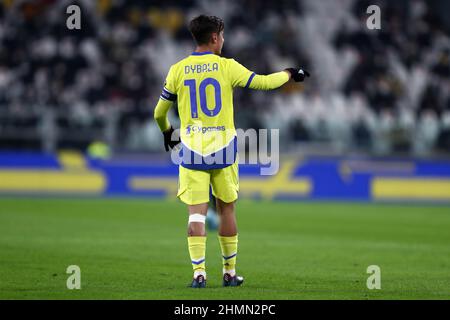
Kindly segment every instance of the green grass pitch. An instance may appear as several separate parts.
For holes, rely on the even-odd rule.
[[[216,232],[209,232],[207,246],[208,289],[200,290],[186,288],[192,277],[186,237],[187,216],[184,205],[175,201],[123,199],[56,199],[0,198],[0,299],[7,299],[446,299],[450,299],[450,206],[411,206],[378,204],[270,202],[240,201],[237,206],[239,237],[238,272],[246,277],[244,285],[238,288],[221,288],[221,257]],[[366,283],[368,276],[366,270],[369,265],[378,265],[381,269],[381,290],[367,290]],[[78,265],[81,269],[81,290],[68,290],[66,268],[70,265]]]

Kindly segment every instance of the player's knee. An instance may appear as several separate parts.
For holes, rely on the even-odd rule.
[[[201,214],[195,213],[197,214],[192,214],[189,216],[188,227],[188,236],[204,236],[206,235],[205,226],[206,216]]]
[[[235,210],[235,202],[226,203],[221,200],[217,199],[217,203],[218,211],[220,215],[230,215],[234,214]]]

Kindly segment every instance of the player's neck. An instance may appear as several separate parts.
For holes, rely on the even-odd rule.
[[[201,53],[206,52],[211,52],[215,54],[214,49],[209,46],[205,45],[201,46],[197,46],[195,50],[195,52]]]

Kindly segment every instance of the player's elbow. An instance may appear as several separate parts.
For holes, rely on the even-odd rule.
[[[156,108],[155,109],[153,113],[153,117],[156,122],[161,119],[161,116],[158,112]]]
[[[157,106],[154,110],[153,115],[154,120],[158,120],[160,117],[160,115],[158,111],[158,110]]]
[[[267,75],[256,75],[252,82],[250,86],[250,88],[257,90],[271,90],[273,89],[273,85],[272,87],[270,80]]]
[[[281,80],[278,74],[271,74],[269,75],[257,75],[254,80],[254,83],[252,83],[252,87],[253,89],[262,90],[273,90],[279,88],[286,82]]]
[[[268,90],[266,91],[273,90],[280,88],[282,85],[282,83],[272,81],[271,79],[267,79],[266,83],[264,85],[263,90]]]
[[[164,124],[166,121],[166,115],[164,114],[156,108],[153,115],[154,119],[162,131],[164,128]]]
[[[164,108],[163,109],[159,103],[158,103],[154,110],[153,116],[156,121],[163,119],[166,117],[166,112],[163,111],[165,111]]]
[[[274,90],[279,88],[283,85],[280,83],[269,83],[268,86],[267,90]]]

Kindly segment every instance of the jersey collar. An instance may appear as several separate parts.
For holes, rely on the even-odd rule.
[[[209,54],[213,54],[213,53],[209,51],[204,51],[206,52],[193,52],[192,55],[197,56],[199,56]]]

